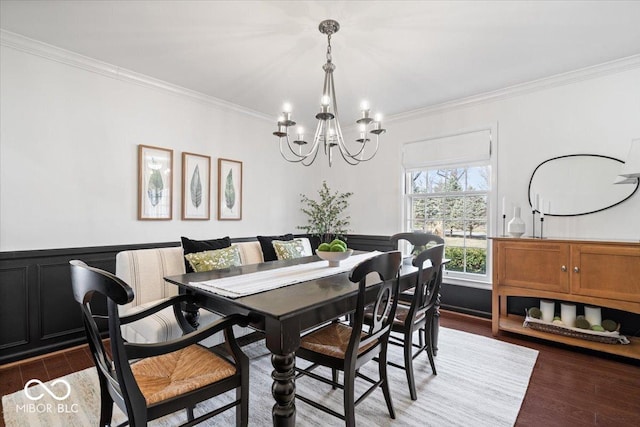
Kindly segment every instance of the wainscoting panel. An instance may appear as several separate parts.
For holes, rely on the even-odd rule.
[[[28,305],[29,299],[28,284],[28,269],[24,266],[20,267],[6,267],[0,268],[0,299],[2,306],[0,310],[0,351],[14,347],[27,344],[29,340],[29,309]]]
[[[73,297],[70,280],[70,270],[68,261],[54,264],[38,264],[38,291],[40,310],[40,340],[52,339],[83,331],[83,324],[79,308]]]

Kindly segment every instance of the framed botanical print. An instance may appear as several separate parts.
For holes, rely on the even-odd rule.
[[[210,157],[191,153],[183,152],[182,155],[182,220],[210,220],[210,185],[211,181],[210,174]]]
[[[220,158],[218,161],[218,220],[238,220],[242,219],[242,162],[238,161]]]
[[[163,148],[144,145],[138,145],[138,220],[172,220],[173,150]]]

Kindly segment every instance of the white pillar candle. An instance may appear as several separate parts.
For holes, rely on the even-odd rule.
[[[542,313],[542,319],[543,321],[551,323],[553,320],[555,312],[555,303],[554,301],[544,300],[540,300],[540,309]]]
[[[565,326],[571,327],[575,327],[576,311],[576,306],[573,304],[569,304],[561,303],[561,319]]]
[[[601,325],[602,320],[601,317],[601,307],[585,306],[585,317],[588,322],[593,326],[594,325]]]
[[[506,199],[503,195],[502,202],[502,215],[505,216],[506,214]]]

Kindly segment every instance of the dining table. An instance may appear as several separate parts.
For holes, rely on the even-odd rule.
[[[354,311],[359,288],[358,283],[351,283],[348,270],[330,267],[327,262],[314,255],[295,259],[272,261],[203,272],[195,272],[165,277],[167,282],[177,285],[181,292],[193,295],[196,301],[195,306],[187,307],[186,311],[193,318],[199,307],[224,315],[238,313],[248,316],[251,327],[264,332],[266,345],[271,354],[274,405],[272,409],[273,426],[294,426],[296,418],[295,393],[295,354],[300,344],[301,336],[305,331]],[[246,295],[236,295],[221,286],[217,290],[216,285],[221,282],[248,279],[258,282],[271,280],[273,276],[286,276],[283,272],[308,263],[305,268],[323,270],[324,276],[289,284],[283,279],[284,285],[260,291]],[[414,286],[417,268],[408,263],[403,263],[400,272],[400,291]],[[366,300],[374,301],[381,283],[379,279],[367,282]],[[358,251],[353,257],[356,261],[356,256],[364,253]],[[260,283],[256,283],[259,290]]]

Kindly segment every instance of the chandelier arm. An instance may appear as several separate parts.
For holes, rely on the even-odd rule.
[[[300,163],[312,156],[312,159],[315,159],[317,155],[317,144],[315,144],[311,148],[309,152],[303,155],[301,155],[292,150],[291,144],[288,135],[286,136],[287,142],[287,147],[289,148],[289,152],[293,154],[296,158],[289,158],[285,153],[282,146],[282,138],[280,138],[279,144],[280,152],[283,158],[287,161],[293,163]]]
[[[341,127],[339,123],[339,119],[337,117],[334,119],[336,122],[336,130],[338,141],[338,146],[340,150],[342,156],[344,159],[346,155],[347,156],[353,159],[362,152],[362,149],[356,153],[352,154],[346,145],[344,137],[342,133]]]
[[[369,157],[365,158],[359,159],[360,162],[365,162],[371,160],[377,153],[379,146],[379,137],[377,134],[376,137],[375,148],[373,152]],[[363,143],[363,148],[359,151],[364,154],[365,147],[366,143]]]
[[[303,161],[306,157],[302,157],[298,156],[298,158],[292,159],[291,159],[286,156],[282,147],[282,141],[279,142],[280,153],[284,160],[291,163],[299,163]]]
[[[305,166],[309,166],[314,163],[315,160],[317,156],[319,150],[316,149],[314,152],[314,154],[310,161],[307,163],[306,163],[303,161],[307,159],[303,159],[301,162],[301,164]]]
[[[347,154],[341,149],[339,151],[343,159],[350,165],[354,166],[360,163],[361,161],[362,160],[358,159],[357,158]]]
[[[282,147],[282,140],[286,138],[286,145],[289,150],[289,152],[298,158],[303,159],[307,157],[312,153],[310,152],[306,154],[300,154],[295,152],[294,148],[291,144],[288,133],[285,137],[281,137],[279,140],[280,150],[282,155],[285,156],[284,151]]]
[[[333,107],[335,117],[337,118],[339,114],[337,99],[335,92],[335,85],[333,73],[333,69],[329,74],[329,86],[328,88],[330,92],[331,96],[332,107]]]

